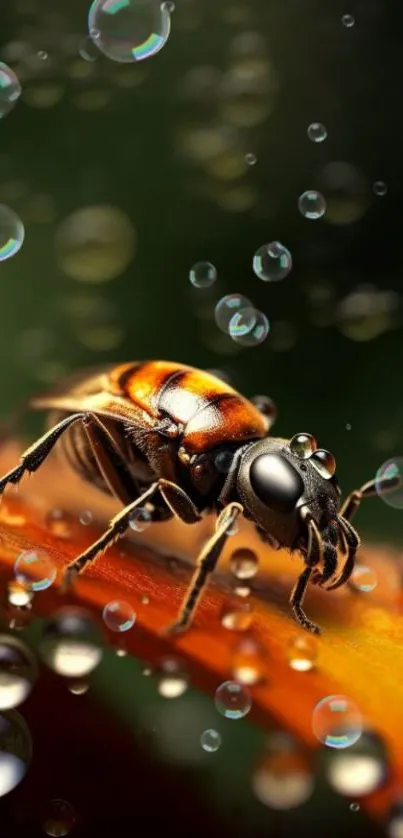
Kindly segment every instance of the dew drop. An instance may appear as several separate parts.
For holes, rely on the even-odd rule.
[[[359,740],[346,750],[326,750],[322,756],[324,773],[331,787],[340,794],[352,797],[361,797],[371,794],[383,785],[388,775],[387,750],[383,741],[373,732],[364,731]]]
[[[234,681],[226,681],[217,688],[215,695],[215,706],[219,713],[229,719],[236,720],[243,718],[248,714],[251,708],[252,704],[251,696],[248,689],[244,685]]]
[[[108,603],[103,610],[103,619],[106,625],[111,631],[118,632],[125,632],[132,628],[135,622],[136,615],[131,605],[123,600],[115,600]]]
[[[242,639],[234,650],[231,661],[231,673],[234,680],[239,683],[249,686],[260,683],[266,679],[267,669],[265,658],[265,650],[259,643],[252,638],[247,637]]]
[[[150,511],[145,507],[138,507],[133,510],[130,516],[129,526],[133,531],[138,532],[143,532],[149,526],[152,521],[152,517]]]
[[[4,63],[0,61],[0,118],[4,117],[14,108],[21,94],[21,87],[17,77],[13,71]]]
[[[290,641],[288,648],[288,663],[293,670],[300,672],[306,672],[312,670],[315,666],[318,653],[318,645],[313,637],[296,636]]]
[[[314,787],[314,779],[310,762],[306,753],[290,735],[283,733],[275,733],[270,736],[267,742],[267,752],[258,765],[252,775],[252,791],[259,801],[274,810],[288,810],[298,807],[310,798]]]
[[[45,551],[39,550],[27,550],[19,555],[14,564],[14,572],[17,582],[34,592],[45,590],[52,585],[56,577],[56,569],[49,556]]]
[[[231,554],[230,561],[230,567],[233,574],[239,579],[250,579],[257,573],[259,561],[257,554],[252,550],[248,548],[238,548]]]
[[[11,606],[18,608],[23,608],[30,607],[34,594],[32,590],[17,580],[11,580],[8,584],[8,601]]]
[[[301,214],[306,218],[312,220],[316,220],[322,217],[326,211],[326,203],[325,199],[321,193],[315,190],[308,190],[301,194],[298,201],[298,207]]]
[[[312,721],[313,732],[321,742],[331,748],[342,749],[349,747],[357,742],[362,732],[362,718],[357,706],[351,699],[342,695],[330,695],[318,702],[313,712]]]
[[[317,444],[315,439],[312,435],[304,433],[299,433],[292,437],[289,444],[291,452],[301,459],[309,459],[313,453],[317,448]]]
[[[209,262],[202,262],[202,261],[195,264],[191,269],[189,274],[189,278],[192,285],[197,288],[207,288],[214,284],[217,278],[217,271],[213,264]]]
[[[32,741],[30,732],[21,714],[17,711],[11,710],[0,714],[0,797],[6,795],[18,785],[26,775],[32,756]]]
[[[90,613],[78,607],[67,606],[58,610],[53,617],[45,625],[40,638],[39,649],[40,654],[45,663],[59,675],[72,678],[81,678],[87,676],[100,663],[103,653],[103,637],[97,624]]]
[[[220,748],[221,744],[221,736],[218,731],[212,729],[208,729],[203,732],[200,739],[201,745],[204,751],[211,753],[216,752]]]
[[[223,606],[221,613],[221,623],[226,629],[234,631],[246,631],[251,627],[253,620],[253,611],[250,603],[240,598],[234,598]]]
[[[289,274],[292,268],[292,257],[290,252],[283,244],[278,241],[274,241],[260,247],[256,252],[253,258],[253,269],[256,276],[265,282],[282,280]]]
[[[2,634],[0,638],[0,710],[8,710],[16,707],[25,701],[31,692],[36,681],[38,673],[35,659],[28,647],[17,638]]]
[[[169,37],[171,24],[168,3],[163,3],[159,5],[148,0],[126,0],[122,2],[118,0],[94,0],[90,8],[88,18],[88,30],[98,49],[110,59],[119,63],[130,63],[144,60],[154,55],[162,49]]]
[[[93,513],[89,510],[84,510],[80,513],[79,518],[79,520],[82,525],[86,526],[90,525],[93,521]]]
[[[187,673],[182,662],[175,658],[167,657],[160,662],[158,668],[158,692],[163,698],[173,699],[182,696],[187,690],[189,681]]]

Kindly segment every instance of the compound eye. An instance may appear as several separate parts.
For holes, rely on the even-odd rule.
[[[253,491],[260,501],[276,512],[283,513],[289,513],[293,511],[297,502],[303,493],[304,485],[302,478],[289,462],[279,455],[271,454],[261,454],[252,462],[250,470],[250,481]]]
[[[317,449],[312,456],[310,461],[319,473],[324,479],[330,479],[334,476],[336,469],[336,463],[335,459],[331,453],[323,449]]]
[[[311,434],[301,433],[294,436],[290,441],[289,446],[292,453],[301,459],[308,459],[317,448],[317,443],[315,439]]]

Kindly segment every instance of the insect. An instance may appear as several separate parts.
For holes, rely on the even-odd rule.
[[[242,514],[253,522],[262,540],[300,553],[305,565],[291,594],[290,604],[297,621],[307,630],[319,634],[319,628],[304,614],[303,601],[308,582],[333,590],[347,582],[353,570],[359,537],[350,522],[362,499],[375,494],[375,481],[371,481],[349,495],[341,506],[341,493],[335,474],[335,459],[328,451],[318,448],[313,436],[301,432],[289,440],[268,436],[273,417],[216,377],[201,370],[168,361],[130,362],[67,382],[64,389],[33,400],[32,407],[49,411],[50,429],[23,454],[18,465],[0,480],[0,494],[9,483],[16,484],[26,472],[36,472],[58,441],[67,463],[87,481],[120,500],[123,506],[101,537],[66,567],[65,581],[67,585],[127,530],[133,517],[147,510],[155,522],[176,516],[191,525],[209,511],[217,514],[215,532],[203,547],[173,630],[188,628],[203,590],[238,517]],[[339,564],[338,551],[343,554],[343,564]],[[396,483],[388,479],[386,489]]]

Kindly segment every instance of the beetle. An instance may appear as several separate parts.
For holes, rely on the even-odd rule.
[[[96,373],[76,376],[48,395],[33,399],[32,407],[49,411],[49,430],[24,452],[17,466],[0,479],[0,495],[8,484],[17,484],[25,472],[36,472],[58,441],[67,463],[84,479],[124,504],[101,537],[65,568],[64,587],[128,530],[132,517],[149,513],[153,522],[176,517],[189,524],[199,521],[205,513],[217,513],[215,532],[203,547],[173,630],[181,631],[189,627],[203,589],[240,514],[252,521],[262,540],[300,554],[305,564],[289,599],[295,618],[304,629],[319,634],[320,628],[308,619],[302,607],[308,582],[333,590],[350,580],[360,539],[350,521],[363,498],[376,494],[374,479],[351,493],[341,506],[341,491],[335,474],[336,464],[331,452],[319,448],[312,434],[300,433],[288,440],[269,436],[273,416],[214,375],[192,367],[169,361],[128,362]],[[385,480],[381,488],[390,489],[395,480]],[[338,562],[338,549],[345,555],[342,566]]]

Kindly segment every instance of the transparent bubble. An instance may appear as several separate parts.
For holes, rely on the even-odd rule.
[[[229,294],[220,299],[215,308],[215,321],[220,330],[228,335],[229,325],[234,314],[239,311],[246,308],[254,308],[250,300],[242,295],[238,294]]]
[[[168,657],[160,661],[158,668],[158,693],[165,698],[172,699],[182,696],[187,690],[189,682],[189,678],[184,666],[183,662],[176,658],[172,657]]]
[[[234,334],[230,332],[231,337],[235,343],[239,344],[245,347],[254,347],[261,344],[266,338],[270,329],[270,325],[266,315],[262,312],[254,309],[255,320],[255,324],[250,330],[243,334]],[[230,324],[230,328],[233,321],[231,318]],[[239,313],[233,317],[238,317],[240,313]]]
[[[17,77],[13,71],[4,63],[0,61],[0,118],[5,116],[13,109],[21,94],[21,87]]]
[[[107,627],[114,632],[122,632],[127,631],[133,627],[136,619],[136,615],[130,604],[121,600],[116,600],[108,603],[103,610],[103,619]]]
[[[374,590],[377,585],[377,577],[375,571],[370,568],[360,564],[357,564],[354,569],[351,579],[352,583],[357,590],[364,592],[369,592]]]
[[[94,620],[91,614],[83,609],[71,606],[67,606],[60,609],[45,626],[40,639],[39,650],[41,657],[48,666],[62,676],[73,678],[85,677],[100,663],[103,653],[103,638],[98,625]]]
[[[357,802],[354,802],[350,803],[349,807],[351,811],[356,812],[360,810],[360,804]]]
[[[315,439],[311,434],[301,433],[295,435],[290,441],[289,446],[292,453],[302,459],[310,458],[313,453],[317,448],[317,444]]]
[[[252,774],[252,791],[259,801],[272,809],[279,810],[288,810],[299,806],[311,797],[314,786],[314,779],[310,762],[306,753],[291,735],[283,733],[271,734],[267,742],[267,753]]]
[[[248,689],[244,685],[234,681],[226,681],[217,688],[215,695],[215,705],[219,713],[229,719],[237,720],[246,716],[250,711],[252,704],[251,696]]]
[[[245,156],[245,163],[246,161],[247,165],[252,166],[256,164],[257,160],[257,158],[255,154],[251,153],[247,153]]]
[[[220,748],[222,739],[218,731],[212,729],[208,729],[203,732],[200,739],[201,745],[204,751],[211,753],[216,752]]]
[[[12,710],[0,714],[0,797],[6,795],[18,785],[26,775],[32,756],[32,741],[30,733],[25,721],[18,711]]]
[[[301,214],[307,219],[314,220],[321,218],[326,213],[326,203],[325,199],[321,193],[315,190],[309,190],[301,194],[298,201],[298,207]]]
[[[97,60],[99,56],[99,51],[95,45],[94,39],[89,36],[87,36],[83,41],[80,47],[79,52],[80,57],[84,60],[88,62],[93,62]]]
[[[403,457],[396,457],[385,462],[377,471],[375,479],[375,486],[377,494],[388,506],[397,509],[403,509]],[[396,480],[397,485],[392,489],[388,487],[388,480],[393,484]]]
[[[243,599],[238,598],[234,598],[225,604],[221,611],[221,623],[226,629],[234,631],[246,631],[251,627],[253,620],[253,612],[251,604]]]
[[[321,700],[316,706],[313,712],[312,721],[313,732],[321,742],[331,748],[342,749],[349,747],[357,742],[362,732],[362,718],[357,706],[351,699],[342,695],[331,695]]]
[[[313,637],[298,635],[293,638],[289,644],[288,649],[288,662],[291,668],[300,672],[306,672],[312,670],[315,666],[318,653],[318,647],[317,643]]]
[[[46,516],[46,524],[49,530],[57,537],[63,539],[69,539],[72,537],[74,525],[74,518],[72,514],[60,508],[53,508]]]
[[[371,794],[383,785],[388,776],[387,748],[384,742],[373,732],[364,731],[359,740],[345,751],[327,750],[322,756],[324,772],[329,783],[334,790],[340,794],[352,797],[357,796],[361,797]]]
[[[324,141],[327,137],[327,129],[322,123],[318,122],[313,122],[308,126],[307,133],[308,137],[312,142],[316,143],[320,143]]]
[[[233,574],[239,579],[250,579],[255,575],[258,569],[259,560],[257,554],[252,550],[248,548],[238,548],[231,554],[230,561],[230,567]]]
[[[279,281],[286,277],[290,272],[292,268],[292,259],[290,251],[284,245],[277,241],[273,241],[260,247],[256,252],[253,258],[253,268],[254,272],[258,278],[264,281]]]
[[[251,401],[257,408],[267,419],[270,427],[273,425],[276,420],[277,416],[277,407],[272,399],[264,395],[257,395],[252,398]]]
[[[56,577],[56,568],[52,562],[48,554],[41,550],[28,550],[19,555],[14,564],[14,573],[18,582],[35,592],[47,589],[52,585]]]
[[[80,208],[61,222],[56,234],[55,245],[60,267],[66,275],[75,280],[87,283],[100,283],[110,281],[122,274],[132,260],[136,247],[137,237],[131,221],[125,213],[117,207],[102,204]]]
[[[315,467],[319,474],[326,479],[330,479],[335,474],[336,468],[336,463],[335,459],[331,453],[323,449],[317,449],[309,460]]]
[[[355,19],[353,15],[349,14],[344,14],[342,17],[342,23],[346,28],[350,28],[354,26],[355,24]]]
[[[234,314],[229,323],[229,335],[234,339],[238,337],[242,337],[248,334],[252,330],[256,323],[256,310],[252,307],[251,307],[241,309]]]
[[[260,683],[265,680],[267,672],[266,655],[264,648],[255,640],[251,637],[244,637],[234,649],[231,660],[231,674],[235,681],[248,686]]]
[[[29,607],[35,593],[25,585],[15,580],[11,580],[8,584],[8,601],[10,605],[19,608],[24,608]]]
[[[76,818],[74,810],[70,803],[61,799],[54,799],[47,802],[44,807],[44,812],[42,820],[43,831],[52,838],[62,838],[70,833],[74,826]]]
[[[190,281],[195,288],[208,288],[217,280],[217,271],[213,264],[209,262],[204,262],[202,261],[195,264],[191,269],[189,275]]]
[[[150,511],[145,507],[138,507],[133,510],[130,516],[129,526],[133,531],[138,532],[143,532],[149,525],[152,521],[152,517]]]
[[[373,190],[376,195],[381,197],[387,194],[387,185],[385,182],[381,181],[376,181],[373,186]]]
[[[352,425],[350,423],[346,423],[346,427],[345,425],[347,431],[351,431],[352,429]]]
[[[0,262],[5,261],[17,254],[21,248],[24,241],[25,233],[24,227],[18,215],[11,209],[4,204],[0,204]]]
[[[86,526],[90,525],[93,521],[93,513],[89,510],[84,510],[80,513],[79,518],[79,520],[82,525]]]
[[[112,60],[121,63],[127,63],[141,61],[154,55],[162,49],[169,37],[171,24],[168,3],[160,3],[156,0],[94,0],[90,8],[88,18],[88,29],[90,34],[99,50]]]
[[[24,702],[33,689],[38,673],[35,659],[28,647],[15,637],[2,634],[0,638],[0,710],[8,710],[17,706]]]

